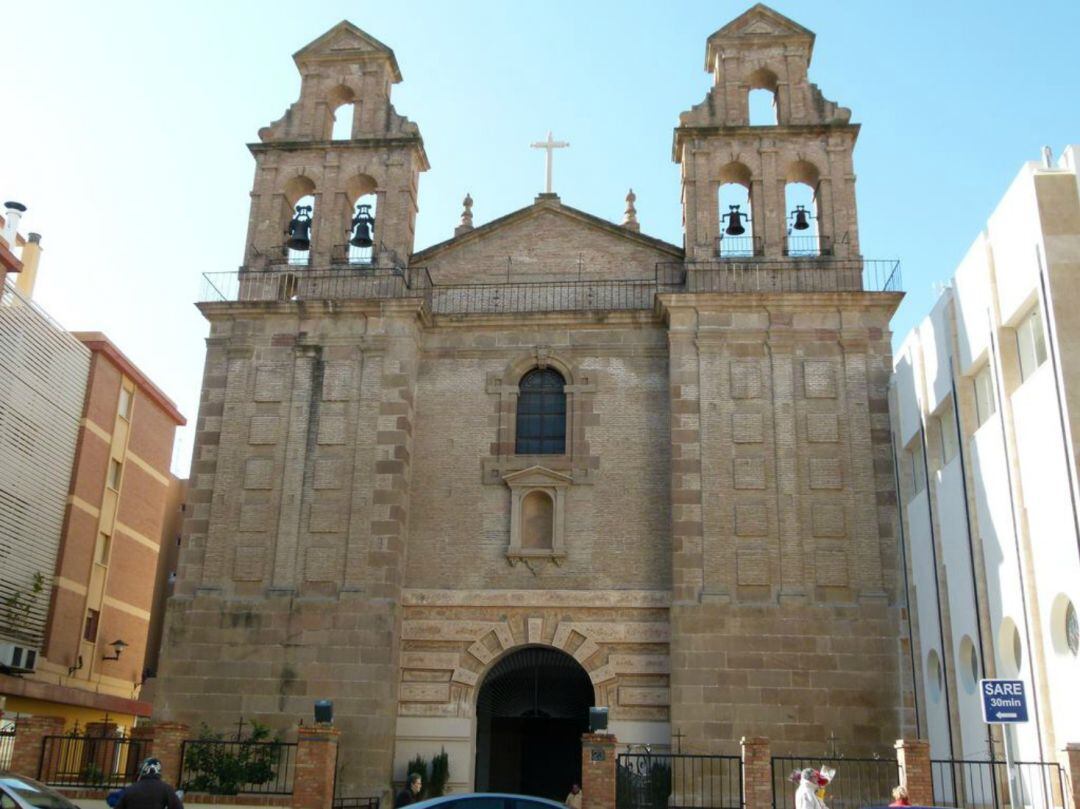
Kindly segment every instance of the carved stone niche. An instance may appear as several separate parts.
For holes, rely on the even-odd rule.
[[[548,560],[559,566],[566,557],[564,542],[565,492],[573,482],[573,477],[536,465],[506,475],[502,478],[511,491],[511,520],[510,543],[506,556],[511,566],[523,561],[531,567],[530,562]]]

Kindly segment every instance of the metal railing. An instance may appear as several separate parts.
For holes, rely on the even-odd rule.
[[[380,797],[334,797],[332,804],[332,809],[379,809],[380,801]]]
[[[10,769],[11,759],[13,754],[16,731],[15,726],[5,726],[0,729],[0,770],[5,770]]]
[[[286,742],[203,740],[184,740],[181,746],[180,787],[191,792],[203,792],[218,795],[241,794],[282,795],[292,794],[295,774],[297,744]]]
[[[1065,806],[1067,795],[1062,767],[1055,762],[1012,762],[1010,767],[1002,760],[976,760],[932,759],[931,766],[935,805],[960,809],[1020,809],[1027,807],[1034,809],[1051,809]]]
[[[63,736],[46,736],[43,741],[42,751],[37,778],[47,785],[88,788],[109,788],[123,786],[136,780],[140,762],[149,752],[149,746],[145,740],[109,735],[67,735]]]
[[[695,293],[716,292],[733,294],[744,293],[830,292],[899,292],[901,288],[900,262],[888,260],[830,259],[813,260],[808,259],[795,262],[780,260],[714,261],[696,261],[665,263],[656,265],[658,291]]]
[[[885,758],[843,758],[829,763],[818,758],[773,756],[772,760],[773,802],[774,809],[789,809],[795,804],[795,792],[799,786],[792,776],[806,767],[816,769],[824,765],[836,768],[835,779],[826,787],[827,793],[825,800],[830,809],[860,809],[867,806],[885,806],[892,801],[891,790],[899,784],[899,768],[897,760],[892,756]]]
[[[764,251],[762,238],[758,236],[730,236],[722,234],[715,239],[715,255],[719,258],[744,258],[762,255]]]
[[[360,265],[322,270],[285,268],[204,274],[200,300],[207,302],[255,302],[423,298],[436,315],[490,314],[530,312],[652,310],[656,293],[706,293],[749,294],[821,292],[897,292],[901,290],[900,262],[856,259],[800,259],[796,261],[752,258],[662,263],[656,264],[654,278],[573,280],[436,285],[426,268],[383,268]]]
[[[784,244],[784,255],[790,257],[827,257],[833,254],[832,238],[827,236],[787,234]]]
[[[741,809],[743,802],[741,760],[739,756],[720,756],[681,754],[656,754],[646,753],[619,754],[616,763],[616,809]]]

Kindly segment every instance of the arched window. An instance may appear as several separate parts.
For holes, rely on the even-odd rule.
[[[375,179],[367,175],[360,174],[351,178],[346,184],[346,192],[351,202],[349,230],[344,248],[346,263],[350,265],[371,265],[377,252],[377,207],[378,197],[376,193],[377,185]]]
[[[334,120],[331,135],[331,140],[351,140],[354,124],[355,104],[348,103],[340,106],[333,112]]]
[[[558,372],[551,369],[536,369],[526,374],[520,382],[517,406],[516,433],[516,454],[565,454],[566,415],[566,396],[564,390],[565,381]]]
[[[775,73],[767,68],[762,67],[752,73],[748,78],[749,93],[748,98],[748,122],[750,126],[776,126],[779,122],[777,103],[778,79]]]
[[[751,172],[743,163],[733,162],[723,167],[719,173],[718,204],[719,208],[718,217],[719,226],[715,249],[715,255],[726,258],[754,256],[760,254],[760,246],[755,238],[754,220],[751,211]]]
[[[805,161],[797,161],[788,168],[785,190],[785,203],[787,214],[787,231],[785,254],[789,256],[812,256],[831,255],[832,246],[827,236],[821,234],[819,229],[817,189],[819,178],[817,167]]]

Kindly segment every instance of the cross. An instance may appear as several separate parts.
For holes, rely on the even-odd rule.
[[[542,142],[535,142],[531,144],[531,148],[540,148],[546,150],[546,193],[552,193],[552,162],[553,150],[559,148],[566,148],[571,145],[567,142],[553,140],[552,133],[550,130],[546,141]]]
[[[237,724],[237,739],[238,743],[241,739],[242,733],[242,727],[246,724],[241,716]]]
[[[675,733],[671,735],[676,740],[676,754],[681,754],[681,741],[685,735],[681,731],[677,729]]]

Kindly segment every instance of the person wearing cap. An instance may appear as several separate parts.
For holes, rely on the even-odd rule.
[[[148,758],[140,764],[138,780],[125,789],[116,804],[115,809],[183,809],[183,803],[172,786],[161,778],[162,765],[158,758]]]

